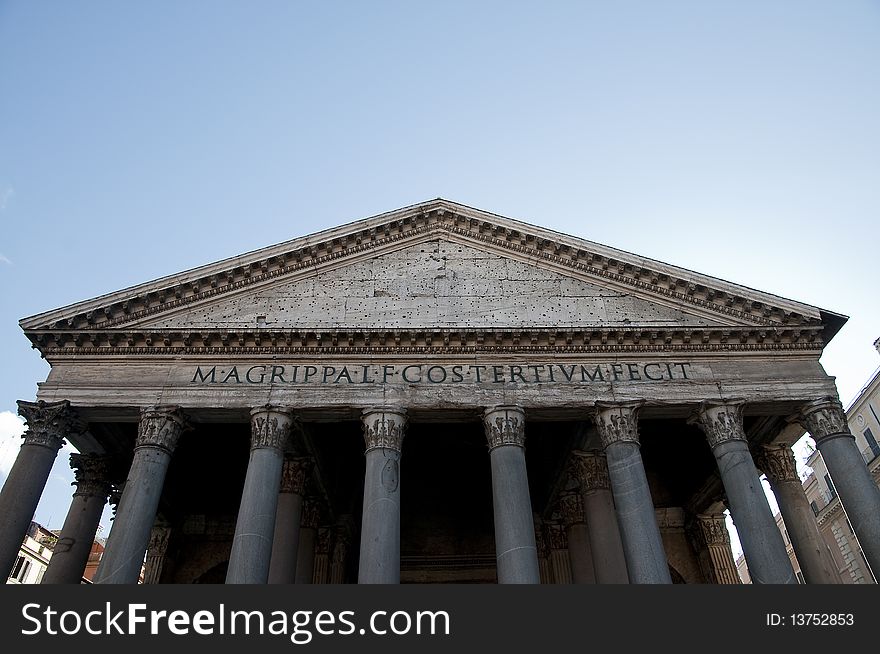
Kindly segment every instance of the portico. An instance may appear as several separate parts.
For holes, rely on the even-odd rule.
[[[123,490],[96,582],[135,583],[157,524],[165,536],[152,555],[158,583],[541,583],[728,583],[737,581],[710,525],[727,505],[737,526],[753,580],[768,583],[796,583],[751,454],[789,439],[792,420],[803,423],[830,454],[829,469],[855,466],[834,384],[818,363],[823,346],[846,319],[829,312],[438,199],[24,320],[22,329],[53,366],[34,403],[21,403],[29,428],[20,458],[0,496],[4,535],[27,523],[34,508],[10,498],[38,496],[62,438],[101,463],[101,506],[112,483]],[[880,500],[857,471],[840,491],[860,540],[876,541]],[[85,519],[70,524],[80,540],[98,526]],[[0,563],[12,545],[0,541]]]

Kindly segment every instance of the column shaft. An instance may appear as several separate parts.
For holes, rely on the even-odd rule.
[[[80,584],[95,537],[102,513],[111,489],[107,470],[109,462],[106,458],[74,454],[70,456],[71,466],[75,470],[77,490],[74,494],[60,534],[53,551],[41,583],[46,584]]]
[[[295,584],[297,562],[303,507],[303,494],[310,465],[306,459],[289,458],[284,460],[282,472],[280,491],[277,502],[274,532],[268,580],[269,584]]]
[[[303,526],[300,531],[295,577],[295,584],[312,584],[313,580],[315,556],[315,549],[317,537],[317,529],[313,527],[307,527]]]
[[[572,580],[576,584],[595,584],[596,580],[588,529],[585,520],[582,496],[579,492],[563,494],[559,500],[559,511],[562,515],[565,526]]]
[[[278,496],[271,559],[268,578],[268,584],[289,584],[295,582],[297,557],[301,533],[300,526],[302,507],[302,495],[295,493],[283,493]]]
[[[867,467],[849,430],[845,413],[838,400],[831,398],[826,398],[808,404],[801,412],[801,423],[810,433],[815,441],[833,481],[843,507],[868,563],[875,577],[880,579],[880,490]]]
[[[400,486],[399,473],[400,451],[387,448],[374,448],[366,452],[366,469],[364,491],[362,527],[358,584],[398,584],[400,577]]]
[[[313,580],[315,565],[316,548],[318,536],[317,530],[320,518],[320,509],[318,504],[313,498],[304,502],[302,513],[295,576],[295,584],[312,584]]]
[[[369,409],[364,411],[362,421],[366,448],[365,457],[366,461],[358,580],[359,584],[398,584],[400,579],[400,465],[401,449],[406,427],[406,415],[402,409]]]
[[[4,580],[11,572],[26,533],[40,500],[58,451],[63,444],[63,438],[72,430],[78,428],[79,424],[70,408],[69,402],[47,403],[43,402],[33,403],[18,401],[19,414],[26,418],[28,429],[23,437],[24,441],[0,492],[0,574]]]
[[[578,479],[586,520],[596,582],[600,584],[629,584],[629,577],[610,485],[606,460],[604,455],[597,452],[577,452],[574,461],[574,473]]]
[[[583,523],[570,524],[567,530],[568,547],[573,583],[578,584],[596,584],[596,579],[587,525]]]
[[[826,584],[841,583],[841,579],[828,549],[819,531],[817,523],[797,473],[794,456],[789,445],[780,446],[764,446],[757,451],[756,461],[767,477],[775,496],[800,567],[806,582],[812,584]]]
[[[497,407],[485,410],[484,424],[489,445],[492,476],[494,519],[498,583],[539,584],[540,580],[524,450],[524,415],[520,407]]]
[[[641,455],[637,424],[638,405],[631,404],[599,405],[596,412],[596,423],[606,454],[609,476],[630,582],[638,584],[672,583],[667,560]]]
[[[752,458],[742,425],[742,404],[705,403],[693,421],[698,421],[706,434],[715,457],[727,498],[731,514],[741,542],[753,583],[782,584],[798,584],[781,535],[778,529]]]
[[[264,584],[268,581],[275,527],[275,522],[283,462],[283,449],[290,432],[292,418],[290,412],[267,406],[252,410],[252,445],[235,531],[226,579],[226,584]]]

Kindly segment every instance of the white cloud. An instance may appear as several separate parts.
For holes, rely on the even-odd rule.
[[[15,414],[9,411],[4,411],[0,413],[0,472],[4,477],[8,476],[10,470],[17,456],[22,442],[21,437],[25,430],[25,424],[23,420]]]
[[[3,263],[9,265],[13,265],[11,260],[1,253],[0,254],[0,263]]]
[[[7,206],[9,201],[15,194],[14,188],[8,184],[0,192],[0,211],[5,210]]]

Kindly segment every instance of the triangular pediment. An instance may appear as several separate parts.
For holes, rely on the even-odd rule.
[[[700,326],[744,323],[683,310],[675,305],[641,297],[636,293],[566,275],[534,262],[526,262],[486,249],[438,237],[367,259],[362,259],[298,278],[282,280],[137,322],[131,326],[151,330],[270,329],[310,329],[551,328],[584,328],[633,326]]]
[[[178,337],[163,337],[164,343],[190,342],[189,331],[206,332],[249,331],[251,341],[260,342],[260,333],[289,330],[452,329],[634,329],[632,338],[639,340],[638,329],[700,328],[741,330],[740,338],[762,342],[771,333],[787,329],[796,341],[805,333],[823,342],[841,327],[845,317],[807,305],[494,214],[438,199],[338,227],[24,319],[20,325],[39,349],[86,344],[111,346],[121,341],[154,343],[152,332],[178,332]],[[675,336],[688,343],[688,331]],[[745,330],[763,330],[747,337]]]

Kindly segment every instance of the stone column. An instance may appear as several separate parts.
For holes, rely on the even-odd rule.
[[[320,515],[319,507],[316,501],[312,499],[307,499],[304,504],[302,515],[296,566],[295,579],[295,584],[312,584],[315,565],[315,556],[317,537],[317,531]]]
[[[611,491],[605,455],[598,452],[579,451],[574,453],[573,472],[579,483],[587,524],[596,582],[600,584],[624,584],[629,583],[627,568]]]
[[[94,583],[117,584],[135,584],[139,579],[171,456],[183,431],[188,428],[184,416],[179,407],[164,406],[142,409],[133,459],[101,562],[95,575]]]
[[[552,569],[550,561],[550,553],[546,528],[543,522],[537,514],[532,516],[535,526],[535,537],[539,568],[540,584],[550,584],[554,583]]]
[[[157,521],[151,530],[150,536],[144,568],[144,575],[143,584],[148,585],[159,584],[165,561],[167,551],[171,534],[171,527],[164,521]]]
[[[333,552],[330,561],[330,572],[329,579],[331,584],[341,584],[345,583],[345,576],[346,564],[351,542],[351,534],[349,529],[341,525],[337,525],[334,531],[334,535]]]
[[[398,584],[400,579],[400,460],[402,443],[407,425],[406,410],[391,408],[364,409],[362,423],[366,448],[365,455],[366,460],[358,584]]]
[[[787,531],[790,537],[795,554],[806,582],[812,584],[825,584],[842,583],[830,553],[819,531],[817,523],[797,473],[795,460],[790,445],[761,446],[755,453],[755,463],[765,474],[775,495]]]
[[[297,561],[301,527],[304,488],[311,468],[311,460],[303,458],[285,458],[283,463],[279,495],[277,504],[274,533],[268,579],[269,584],[291,584],[295,582]]]
[[[265,584],[268,580],[275,526],[275,521],[283,463],[283,451],[291,429],[293,417],[290,411],[267,405],[251,410],[251,445],[250,456],[238,514],[226,580],[226,584]]]
[[[611,405],[598,404],[595,415],[596,424],[606,454],[609,476],[630,582],[636,584],[672,584],[668,563],[656,517],[655,510],[641,456],[637,419],[639,404],[634,403]]]
[[[743,428],[742,417],[743,405],[738,403],[704,402],[698,412],[691,420],[699,424],[705,433],[717,463],[733,520],[736,526],[753,583],[778,584],[798,584],[784,543],[769,505],[752,458]]]
[[[589,537],[588,529],[585,518],[582,496],[579,492],[565,493],[560,497],[559,506],[565,527],[573,584],[595,584],[596,580]]]
[[[329,560],[331,540],[331,533],[330,529],[326,527],[318,528],[315,556],[314,561],[314,567],[313,584],[326,584],[329,580],[329,572],[330,564]]]
[[[845,413],[839,401],[829,397],[809,403],[800,411],[799,420],[815,441],[833,481],[843,507],[868,563],[876,578],[880,573],[880,490],[867,467],[849,430]]]
[[[547,524],[547,530],[550,547],[549,561],[554,584],[565,585],[572,584],[572,574],[571,563],[568,549],[569,545],[564,526],[556,522]]]
[[[525,434],[525,416],[522,408],[517,406],[498,406],[484,410],[484,427],[489,446],[492,474],[494,521],[498,583],[539,584],[540,580],[524,450]]]
[[[23,436],[24,441],[0,493],[0,573],[5,580],[12,570],[28,528],[38,505],[58,451],[64,443],[63,439],[73,432],[78,432],[84,429],[67,401],[48,403],[41,401],[34,403],[18,401],[18,413],[27,421],[27,430]]]
[[[111,484],[109,478],[109,457],[94,455],[71,454],[70,463],[75,475],[75,492],[61,531],[41,583],[46,584],[80,584],[82,579],[104,507],[111,491]]]
[[[699,529],[698,538],[700,545],[704,546],[708,556],[710,580],[717,584],[737,584],[741,583],[731,549],[731,544],[724,514],[701,514],[696,516]]]

